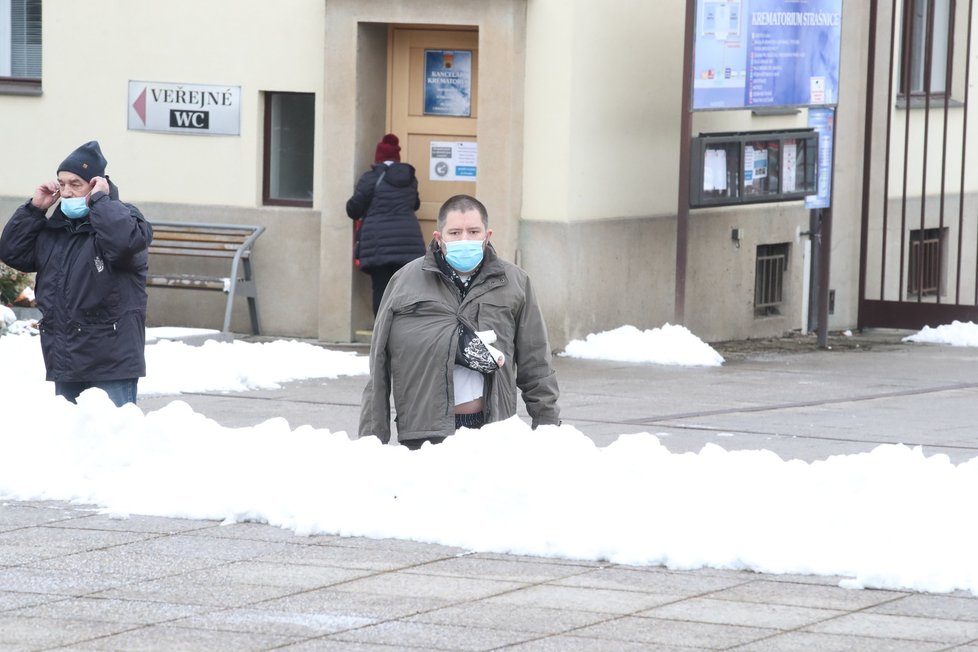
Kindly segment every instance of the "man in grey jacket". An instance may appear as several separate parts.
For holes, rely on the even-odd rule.
[[[473,197],[459,194],[447,200],[440,209],[433,237],[425,256],[412,261],[395,274],[383,298],[376,317],[370,352],[370,378],[363,392],[358,436],[376,436],[386,443],[390,440],[390,399],[393,394],[399,443],[416,449],[426,442],[439,443],[462,427],[478,428],[487,423],[506,419],[516,414],[519,388],[534,428],[542,424],[559,424],[558,389],[546,327],[526,272],[497,257],[489,241],[492,234],[484,205]]]

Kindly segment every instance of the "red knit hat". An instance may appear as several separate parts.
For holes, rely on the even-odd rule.
[[[376,147],[375,158],[375,163],[387,161],[400,161],[400,150],[398,137],[391,133],[385,135]]]

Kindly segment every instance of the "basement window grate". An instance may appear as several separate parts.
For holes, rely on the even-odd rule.
[[[908,293],[912,295],[927,296],[936,296],[941,294],[943,290],[942,286],[944,254],[945,229],[931,228],[933,229],[913,230],[910,234],[910,251],[908,269]]]

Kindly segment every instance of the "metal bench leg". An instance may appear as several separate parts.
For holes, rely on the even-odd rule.
[[[244,279],[249,282],[251,293],[247,298],[250,318],[253,334],[257,335],[261,335],[257,306],[257,285],[253,282],[251,264],[250,259],[242,259],[244,270]]]
[[[235,295],[235,281],[232,277],[229,290],[227,293],[227,300],[224,320],[222,332],[230,332],[230,325],[233,306],[233,302]]]

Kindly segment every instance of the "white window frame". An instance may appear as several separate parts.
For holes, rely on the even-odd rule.
[[[908,89],[910,97],[921,97],[928,94],[932,97],[943,97],[947,91],[946,87],[947,65],[947,49],[951,26],[950,0],[905,0],[915,13],[913,20],[913,34],[909,37],[910,56],[909,89],[906,88],[906,78],[901,75],[900,95],[906,95]],[[929,8],[933,4],[934,27],[931,46],[930,87],[926,89],[924,67],[926,54]],[[900,60],[901,66],[905,59],[906,52],[903,52]],[[904,25],[903,33],[905,36],[910,25]],[[909,15],[905,9],[903,20],[907,21]]]

